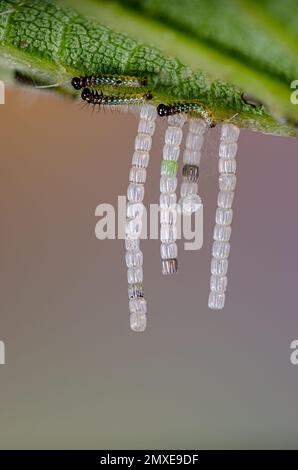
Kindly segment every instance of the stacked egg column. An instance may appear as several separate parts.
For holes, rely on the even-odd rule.
[[[133,331],[141,332],[146,329],[147,319],[147,304],[144,297],[143,276],[143,255],[140,249],[140,240],[142,229],[142,219],[144,207],[143,203],[144,193],[144,186],[146,179],[146,170],[149,163],[149,154],[152,142],[152,138],[155,128],[155,122],[157,115],[155,107],[148,105],[143,105],[141,109],[138,131],[135,141],[135,149],[132,160],[132,165],[129,176],[129,185],[127,191],[127,205],[125,237],[125,242],[126,252],[125,257],[127,268],[128,291],[130,318],[130,326]]]
[[[232,206],[236,181],[236,163],[237,143],[240,131],[237,127],[231,124],[223,124],[221,131],[221,135],[219,149],[219,158],[218,162],[219,176],[219,188],[214,230],[213,236],[214,240],[212,250],[211,272],[210,285],[210,292],[208,302],[209,309],[223,309],[225,302],[225,294],[227,286],[227,281],[228,259],[230,248],[231,224],[233,216]]]
[[[176,242],[177,236],[177,194],[176,196],[177,180],[178,162],[180,151],[180,146],[183,135],[182,128],[185,122],[185,118],[182,114],[178,114],[168,117],[168,126],[165,135],[165,141],[163,149],[163,158],[161,164],[160,191],[160,233],[161,247],[160,247],[162,263],[162,271],[163,275],[174,274],[178,271],[177,250],[177,246]]]
[[[206,123],[200,119],[190,119],[185,149],[183,156],[182,184],[181,183],[180,193],[181,197],[179,203],[183,214],[189,215],[197,211],[201,207],[202,203],[198,193],[198,188],[199,168],[201,156],[201,150],[204,140],[204,136],[206,128]]]

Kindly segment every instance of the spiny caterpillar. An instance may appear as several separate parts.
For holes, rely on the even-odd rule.
[[[171,105],[159,104],[157,108],[157,112],[159,116],[163,117],[181,113],[188,113],[199,114],[209,127],[215,127],[216,123],[215,119],[212,113],[202,105],[196,102],[189,103],[185,102],[186,103],[181,102],[179,103],[175,103]]]
[[[135,94],[118,95],[104,95],[103,93],[96,90],[92,90],[88,88],[84,88],[81,95],[82,100],[90,104],[99,105],[130,105],[142,103],[146,102],[147,100],[151,100],[153,97],[152,93],[148,92],[143,94],[139,93]]]
[[[91,75],[90,76],[78,77],[74,77],[71,82],[72,86],[77,90],[89,87],[110,86],[121,87],[119,86],[128,87],[133,87],[138,88],[146,86],[147,82],[146,78],[141,78],[125,76],[101,75],[97,76]]]

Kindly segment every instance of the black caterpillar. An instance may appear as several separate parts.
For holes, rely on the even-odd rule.
[[[99,105],[129,105],[143,103],[148,100],[151,100],[153,97],[152,93],[148,92],[143,94],[139,93],[135,94],[119,95],[105,95],[101,92],[87,88],[84,88],[81,95],[82,100],[90,104]]]
[[[216,123],[215,119],[212,113],[202,105],[198,103],[194,102],[190,103],[186,103],[180,102],[182,103],[175,103],[171,105],[159,104],[157,108],[157,112],[159,116],[163,117],[181,113],[189,113],[198,114],[202,117],[209,127],[215,127]]]
[[[77,90],[79,90],[83,88],[105,86],[110,86],[121,87],[119,86],[128,87],[134,87],[139,88],[147,85],[147,80],[144,78],[131,77],[127,76],[100,75],[98,76],[92,75],[90,76],[78,77],[74,77],[71,82],[72,86]]]

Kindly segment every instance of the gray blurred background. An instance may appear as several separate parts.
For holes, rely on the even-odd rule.
[[[161,275],[158,240],[143,241],[145,286],[149,313],[148,329],[143,335],[129,331],[126,270],[122,240],[97,240],[94,231],[97,220],[94,214],[96,206],[104,201],[115,205],[119,194],[125,195],[137,122],[136,116],[114,112],[91,113],[89,109],[81,110],[78,104],[47,94],[37,94],[11,89],[7,95],[7,104],[0,107],[1,131],[0,211],[1,217],[0,246],[0,339],[6,342],[6,366],[0,366],[0,449],[151,448],[297,448],[298,436],[297,388],[298,368],[290,363],[290,342],[298,337],[297,284],[297,205],[298,143],[294,140],[241,131],[238,156],[238,184],[236,193],[229,268],[229,283],[225,309],[216,313],[207,308],[212,237],[217,191],[217,164],[218,128],[209,132],[201,164],[200,193],[204,202],[204,246],[199,252],[179,250],[180,271],[176,277],[166,278]],[[159,122],[152,151],[145,202],[157,202],[159,195],[159,172],[164,124]]]

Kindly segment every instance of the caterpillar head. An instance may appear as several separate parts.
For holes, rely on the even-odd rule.
[[[157,108],[157,114],[162,117],[167,116],[168,116],[168,106],[164,104],[159,104]]]
[[[71,82],[72,86],[77,90],[80,90],[82,88],[81,83],[81,78],[79,77],[74,77]]]

